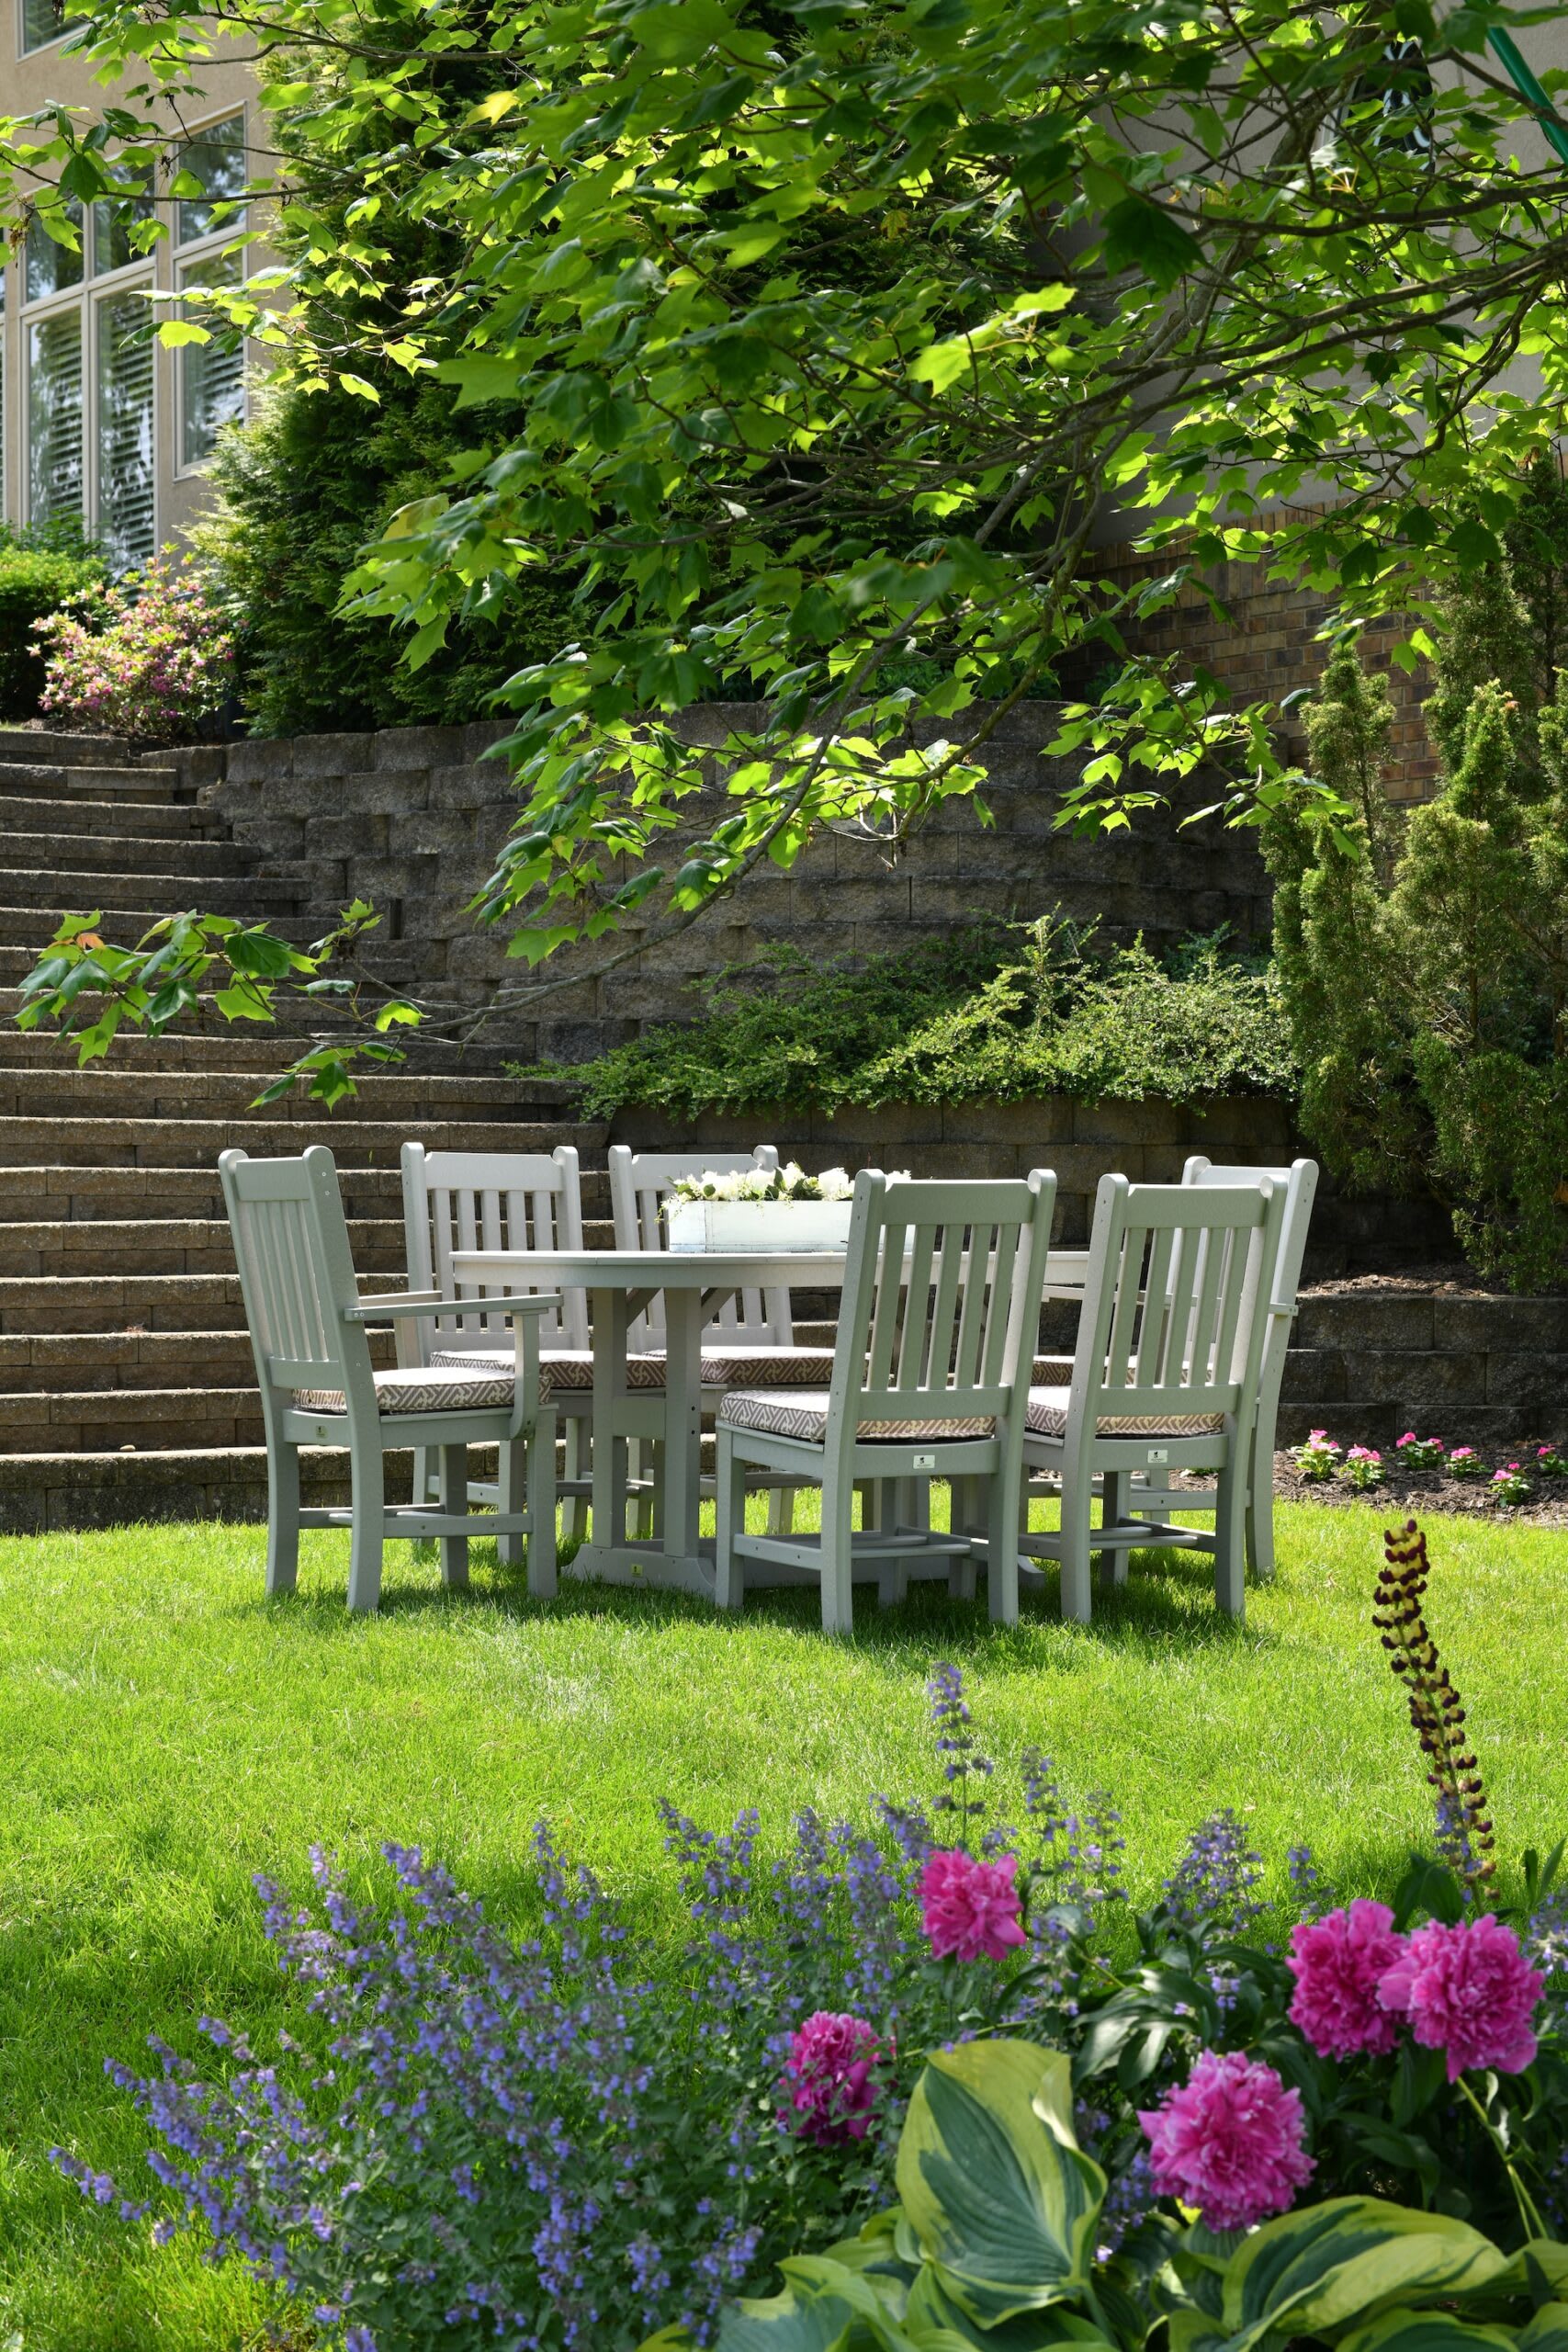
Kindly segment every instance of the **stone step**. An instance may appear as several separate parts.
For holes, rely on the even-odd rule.
[[[73,1061],[17,1066],[9,1064],[8,1040],[0,1040],[0,1119],[52,1115],[66,1121],[84,1116],[132,1121],[287,1117],[299,1124],[309,1120],[321,1130],[317,1139],[330,1141],[333,1129],[366,1120],[518,1118],[522,1091],[512,1078],[461,1071],[360,1075],[355,1093],[329,1112],[302,1094],[256,1114],[251,1107],[269,1075],[268,1069],[170,1067],[153,1059],[95,1062],[77,1069]]]
[[[233,1272],[234,1260],[227,1221],[216,1217],[109,1221],[99,1218],[44,1223],[0,1223],[0,1275],[51,1276]],[[405,1259],[401,1217],[349,1221],[354,1262],[357,1271],[403,1273]]]
[[[0,766],[0,790],[7,820],[21,832],[93,838],[106,844],[105,862],[115,863],[115,854],[107,846],[129,840],[152,840],[195,843],[225,839],[221,823],[193,804],[164,805],[100,801],[76,797],[29,797],[26,771]]]
[[[0,1174],[0,1215],[13,1231],[30,1220],[45,1226],[72,1221],[89,1225],[107,1224],[111,1231],[129,1236],[138,1223],[194,1220],[223,1224],[226,1218],[217,1167],[20,1166]],[[338,1146],[340,1189],[350,1223],[401,1219],[400,1177],[396,1163],[370,1169],[354,1161],[355,1131],[348,1130]],[[590,1246],[608,1245],[608,1174],[585,1164],[582,1176],[584,1205],[593,1222],[586,1228]]]
[[[107,1391],[213,1387],[255,1390],[254,1363],[249,1336],[243,1329],[231,1331],[128,1331],[0,1336],[0,1444],[11,1413],[11,1400],[52,1393],[96,1396]],[[389,1331],[369,1334],[373,1359],[380,1366],[395,1363],[395,1343]],[[37,1422],[31,1401],[19,1408],[24,1424]]]
[[[272,1026],[242,1021],[228,1023],[219,1017],[219,1027],[211,1034],[180,1029],[155,1039],[123,1031],[115,1040],[107,1059],[85,1066],[90,1072],[134,1074],[138,1080],[158,1071],[203,1071],[245,1075],[258,1080],[289,1067],[310,1044],[312,1032],[283,1032]],[[405,1031],[407,1061],[382,1073],[374,1065],[366,1072],[406,1083],[428,1077],[448,1080],[487,1079],[510,1084],[513,1102],[536,1099],[537,1089],[506,1078],[506,1057],[500,1049],[462,1049]],[[8,1072],[47,1070],[57,1075],[76,1069],[76,1048],[54,1030],[0,1028],[0,1063]],[[335,1042],[346,1041],[339,1028],[322,1032]]]
[[[199,1218],[156,1218],[119,1221],[96,1217],[49,1222],[0,1222],[0,1274],[29,1277],[137,1274],[171,1275],[204,1272],[231,1273],[234,1264],[228,1223],[220,1216]],[[351,1246],[356,1271],[403,1273],[406,1263],[401,1215],[348,1220]],[[585,1247],[612,1247],[613,1229],[608,1217],[584,1220]]]
[[[172,891],[171,905],[186,906],[197,891],[252,877],[257,862],[254,854],[224,840],[185,838],[177,841],[128,833],[112,837],[70,831],[62,847],[49,832],[8,826],[0,854],[7,881],[53,872],[53,860],[68,853],[71,866],[118,880],[154,876]],[[263,894],[276,886],[261,884]]]
[[[56,1390],[0,1397],[0,1453],[110,1453],[127,1447],[225,1447],[259,1443],[265,1436],[259,1400],[254,1389],[236,1387],[182,1387]]]
[[[156,1450],[0,1454],[0,1532],[17,1534],[115,1526],[137,1522],[197,1524],[218,1520],[244,1522],[255,1528],[255,1591],[263,1590],[267,1464],[264,1447],[246,1446],[193,1450]],[[345,1506],[350,1493],[346,1453],[310,1447],[300,1451],[302,1499],[313,1507]],[[409,1499],[411,1458],[404,1453],[388,1456],[387,1501]],[[408,1555],[393,1545],[389,1552],[389,1567],[393,1575]],[[346,1578],[347,1536],[341,1546]],[[476,1450],[476,1465],[482,1468],[482,1450]]]
[[[51,913],[104,910],[130,919],[141,932],[160,917],[189,910],[255,920],[293,917],[300,900],[294,888],[237,876],[209,876],[165,871],[139,871],[130,875],[47,865],[39,868],[7,867],[0,871],[0,885],[8,910],[46,910]],[[304,925],[305,937],[319,935],[320,926]]]
[[[59,766],[108,764],[124,767],[136,763],[129,743],[122,738],[60,732],[40,728],[0,727],[0,763],[48,762]]]
[[[112,815],[143,810],[179,811],[194,818],[197,807],[195,786],[182,780],[174,770],[120,769],[98,766],[72,769],[59,764],[0,763],[0,800],[41,799],[63,812],[74,802],[98,806]]]
[[[238,1142],[254,1157],[295,1157],[310,1144],[326,1141],[354,1163],[396,1170],[404,1140],[421,1140],[431,1149],[535,1152],[603,1137],[603,1132],[563,1123],[528,1123],[509,1119],[500,1108],[490,1120],[411,1113],[397,1118],[342,1120],[332,1129],[321,1116],[310,1120],[288,1116],[288,1105],[275,1105],[264,1113],[236,1113],[216,1119],[0,1115],[0,1170],[52,1162],[62,1167],[187,1168],[217,1160],[219,1152]]]

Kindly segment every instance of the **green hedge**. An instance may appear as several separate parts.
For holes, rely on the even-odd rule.
[[[783,1102],[822,1109],[897,1102],[942,1103],[1068,1094],[1081,1101],[1158,1099],[1174,1102],[1246,1091],[1293,1097],[1299,1076],[1270,964],[1226,952],[1223,935],[1190,938],[1162,957],[1139,944],[1102,954],[1072,926],[1051,917],[1029,927],[978,930],[855,965],[823,966],[796,951],[722,971],[701,986],[698,1019],[658,1029],[585,1065],[540,1067],[519,1074],[569,1081],[581,1090],[583,1114],[600,1119],[634,1105],[687,1119],[711,1110],[747,1112]]]
[[[59,610],[70,596],[105,577],[105,565],[92,555],[22,544],[7,537],[0,539],[0,721],[20,722],[36,717],[44,682],[43,661],[29,650],[39,621]]]

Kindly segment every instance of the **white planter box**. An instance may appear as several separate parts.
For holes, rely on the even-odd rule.
[[[844,1250],[847,1247],[853,1202],[786,1202],[673,1200],[667,1209],[670,1250],[676,1252],[756,1251],[776,1252]]]

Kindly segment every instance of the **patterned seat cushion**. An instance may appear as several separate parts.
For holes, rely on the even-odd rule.
[[[593,1357],[591,1351],[545,1350],[540,1356],[542,1394],[592,1391]],[[468,1368],[512,1375],[514,1358],[510,1351],[437,1349],[432,1351],[432,1369]],[[627,1385],[632,1390],[661,1390],[666,1383],[662,1360],[646,1356],[628,1357]]]
[[[781,1389],[770,1392],[733,1392],[725,1396],[718,1408],[719,1425],[821,1443],[827,1436],[829,1400],[828,1392]],[[927,1441],[950,1442],[990,1438],[995,1432],[995,1422],[989,1416],[967,1419],[863,1420],[857,1426],[857,1442]]]
[[[1037,1386],[1070,1385],[1075,1359],[1071,1356],[1038,1354],[1033,1361],[1032,1378],[1032,1384]]]
[[[833,1364],[832,1350],[739,1346],[703,1350],[702,1381],[705,1390],[741,1385],[820,1385],[830,1377]],[[544,1351],[541,1355],[542,1385],[546,1391],[591,1391],[592,1384],[592,1351]],[[509,1351],[436,1350],[432,1352],[432,1368],[476,1367],[510,1372],[513,1359]],[[662,1390],[666,1380],[666,1356],[661,1351],[627,1358],[627,1387],[633,1391]]]
[[[510,1363],[503,1374],[471,1362],[465,1365],[378,1372],[374,1376],[378,1408],[383,1414],[510,1408],[514,1401],[515,1374]],[[299,1390],[293,1396],[296,1409],[338,1415],[346,1410],[342,1390]]]
[[[1101,1414],[1096,1432],[1100,1437],[1176,1438],[1219,1432],[1224,1425],[1222,1414],[1146,1416]],[[1060,1438],[1067,1427],[1070,1389],[1065,1386],[1031,1386],[1025,1423],[1029,1432],[1049,1438]]]

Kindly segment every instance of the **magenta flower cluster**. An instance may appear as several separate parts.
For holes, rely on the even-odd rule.
[[[186,738],[199,720],[220,707],[232,684],[234,642],[213,605],[201,573],[187,556],[178,565],[154,560],[119,583],[93,590],[78,605],[40,621],[35,650],[46,659],[46,683],[39,707],[55,721],[123,736],[134,742],[165,744]]]
[[[934,1956],[969,1962],[984,1957],[998,1961],[1025,1941],[1015,1855],[992,1862],[976,1860],[960,1850],[933,1849],[927,1857],[918,1887],[923,1928]]]
[[[1403,2021],[1417,2043],[1444,2052],[1449,2081],[1472,2067],[1520,2073],[1533,2062],[1538,2043],[1532,2022],[1545,1979],[1525,1960],[1517,1936],[1490,1915],[1453,1925],[1431,1921],[1404,1937],[1394,1931],[1393,1913],[1382,1903],[1359,1899],[1348,1907],[1293,1928],[1289,1964],[1297,1983],[1290,2014],[1318,2054],[1343,2059],[1364,2053],[1383,2054],[1393,2048]]]
[[[796,2127],[810,2138],[824,2145],[864,2138],[869,2129],[874,2097],[874,2068],[881,2046],[870,2023],[855,2016],[819,2010],[809,2016],[791,2038],[784,2071],[784,2086]]]
[[[1199,2211],[1205,2225],[1213,2230],[1247,2229],[1268,2215],[1288,2209],[1315,2168],[1303,2148],[1304,2122],[1299,2091],[1286,2089],[1275,2069],[1239,2052],[1201,2053],[1186,2084],[1169,2094],[1158,2109],[1139,2114],[1150,2144],[1154,2189]]]

